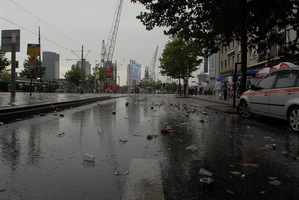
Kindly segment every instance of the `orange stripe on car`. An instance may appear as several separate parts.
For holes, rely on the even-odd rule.
[[[293,87],[289,88],[285,88],[277,89],[272,89],[257,91],[245,93],[244,93],[240,96],[247,96],[258,95],[269,94],[280,93],[293,92],[297,92],[299,91],[299,87]]]

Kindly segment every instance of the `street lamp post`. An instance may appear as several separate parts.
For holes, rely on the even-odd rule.
[[[82,46],[81,61],[81,79],[80,77],[81,81],[80,85],[81,93],[82,95],[83,93],[83,87],[82,89],[83,85],[83,78],[84,68],[84,64],[83,49],[83,44]]]
[[[94,75],[94,80],[95,78],[94,83],[94,88],[96,94],[97,91],[97,80],[99,75],[98,74],[98,65],[97,64],[98,60],[95,60],[95,64]]]
[[[120,76],[117,76],[118,80],[118,84],[120,87]]]
[[[236,63],[235,64],[234,77],[234,81],[233,96],[233,107],[235,107],[236,95],[236,88],[237,84],[236,86],[237,82],[237,68],[238,64],[243,64],[239,62],[238,62]]]

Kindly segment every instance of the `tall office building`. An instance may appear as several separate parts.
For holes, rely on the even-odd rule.
[[[140,64],[135,60],[130,60],[130,63],[127,68],[127,84],[129,87],[134,88],[140,83],[141,77],[141,64]]]
[[[91,65],[88,61],[84,60],[83,61],[83,69],[85,73],[86,77],[87,76],[91,74]],[[77,64],[81,69],[81,65],[82,61],[78,61]]]
[[[44,52],[43,53],[43,64],[45,65],[46,69],[45,75],[44,78],[45,80],[58,79],[59,79],[60,60],[60,55],[54,52],[50,52],[46,51]]]

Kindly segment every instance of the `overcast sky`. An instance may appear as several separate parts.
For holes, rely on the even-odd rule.
[[[117,6],[119,0],[89,0],[85,1],[79,0],[0,0],[1,4],[0,11],[0,24],[1,30],[21,29],[21,51],[17,53],[17,59],[22,63],[27,57],[27,43],[38,43],[38,28],[40,25],[41,31],[41,51],[51,51],[60,54],[60,78],[63,78],[66,71],[70,70],[72,64],[76,63],[78,58],[72,51],[81,57],[81,50],[83,44],[84,48],[84,55],[94,68],[96,61],[100,61],[101,56],[102,40],[107,43],[108,38]],[[135,60],[142,65],[142,77],[143,77],[145,66],[150,66],[157,46],[159,47],[158,54],[158,58],[160,57],[165,45],[169,41],[169,37],[163,34],[163,28],[156,28],[151,31],[147,31],[144,26],[136,17],[140,12],[144,10],[143,6],[139,4],[134,4],[129,0],[124,0],[114,54],[113,61],[117,61],[119,68],[118,74],[123,86],[126,82],[126,72],[130,59]],[[156,72],[160,71],[157,66],[161,65],[157,59],[156,68]],[[10,53],[5,55],[10,59]],[[159,74],[158,79],[163,79]],[[20,72],[22,68],[16,70]]]

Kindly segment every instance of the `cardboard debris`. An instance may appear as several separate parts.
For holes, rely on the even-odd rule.
[[[245,167],[249,167],[258,168],[259,166],[259,164],[255,163],[242,163],[244,164],[240,164]]]
[[[115,174],[116,175],[118,176],[123,175],[127,175],[130,173],[126,170],[118,170],[120,171],[116,171]]]

